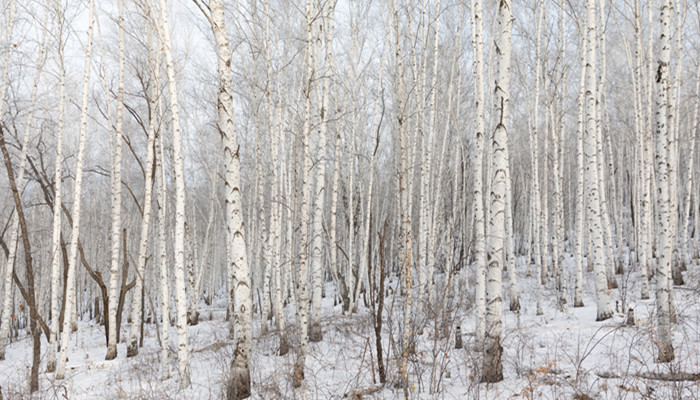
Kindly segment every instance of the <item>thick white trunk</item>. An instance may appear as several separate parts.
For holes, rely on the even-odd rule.
[[[486,250],[484,204],[483,194],[484,186],[483,180],[484,138],[486,126],[484,112],[485,97],[484,92],[483,40],[483,17],[481,0],[472,0],[472,43],[474,55],[475,103],[476,109],[474,163],[474,184],[473,188],[474,204],[475,251],[476,259],[476,280],[475,297],[476,319],[476,345],[478,349],[483,346],[485,333],[485,288]]]
[[[668,129],[668,96],[670,52],[670,20],[672,9],[669,0],[663,0],[661,7],[661,20],[660,51],[658,59],[656,78],[656,146],[657,198],[657,210],[659,222],[659,255],[656,279],[656,292],[658,348],[659,348],[658,361],[663,362],[669,362],[674,359],[670,318],[671,309],[669,304],[670,292],[669,283],[671,273],[673,234],[670,230],[672,226],[671,221],[676,214],[670,207],[671,203],[669,189],[669,147],[670,143]]]
[[[513,21],[512,2],[504,0],[499,3],[498,12],[496,46],[499,50],[496,57],[497,71],[494,94],[494,115],[496,127],[492,137],[493,149],[493,176],[490,198],[488,250],[488,263],[486,285],[486,320],[485,353],[482,382],[498,382],[503,380],[502,354],[503,348],[501,344],[502,322],[501,278],[504,261],[505,225],[505,203],[508,189],[506,182],[508,163],[506,150],[509,124],[508,113],[510,90],[511,41]]]
[[[235,131],[232,87],[231,58],[222,0],[210,0],[212,22],[212,29],[216,40],[219,78],[218,109],[218,127],[224,141],[225,167],[225,177],[227,261],[232,276],[233,314],[231,321],[234,330],[235,350],[227,387],[227,396],[228,400],[245,398],[251,395],[250,358],[252,347],[252,310],[251,271],[246,255],[245,230],[242,212],[240,185],[241,180],[239,150]]]

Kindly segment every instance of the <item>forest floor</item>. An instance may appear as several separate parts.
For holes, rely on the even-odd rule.
[[[685,285],[675,290],[677,322],[674,326],[675,361],[664,364],[654,362],[656,354],[653,285],[651,300],[640,301],[637,273],[618,275],[619,288],[610,292],[619,306],[612,319],[596,323],[592,278],[586,273],[583,308],[557,307],[556,294],[550,281],[542,294],[544,315],[535,316],[534,278],[525,276],[524,266],[519,280],[522,308],[519,314],[507,311],[508,301],[504,300],[503,349],[504,380],[496,384],[479,384],[477,372],[483,355],[474,350],[474,310],[462,303],[441,314],[441,318],[421,321],[423,332],[416,336],[416,350],[409,360],[409,399],[700,399],[700,266],[692,264],[684,274]],[[170,380],[160,380],[159,345],[155,325],[146,325],[144,344],[138,357],[126,359],[126,343],[119,343],[117,360],[103,361],[106,350],[103,327],[91,322],[80,322],[78,334],[71,335],[67,379],[57,382],[51,374],[41,373],[40,390],[33,399],[220,399],[233,351],[221,303],[214,311],[202,310],[199,325],[189,327],[190,362],[192,385],[184,390],[178,389],[175,346],[176,330],[170,327]],[[383,345],[389,383],[379,386],[374,331],[369,310],[362,308],[353,316],[342,315],[330,296],[323,303],[323,342],[308,344],[304,387],[292,390],[290,376],[294,360],[293,348],[286,356],[277,356],[278,339],[274,330],[262,336],[259,319],[255,319],[252,363],[253,399],[331,399],[335,398],[382,399],[404,399],[404,390],[395,388],[392,383],[397,375],[397,352],[400,333],[401,297],[390,294],[385,303]],[[0,361],[0,384],[5,400],[28,398],[28,378],[31,361],[30,338],[21,334],[22,338],[8,346],[6,361]],[[634,306],[637,324],[627,327],[623,307]],[[464,348],[455,350],[455,328],[461,324]],[[452,303],[459,297],[466,297],[467,287],[457,287]],[[287,322],[294,323],[293,308],[286,306]],[[46,370],[45,342],[42,348],[42,370]],[[128,335],[128,325],[122,328],[122,341]],[[294,324],[287,327],[294,333]]]

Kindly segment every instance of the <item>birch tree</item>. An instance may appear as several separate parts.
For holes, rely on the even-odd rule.
[[[109,322],[108,345],[105,360],[114,360],[117,356],[117,339],[118,335],[117,314],[117,289],[119,273],[119,266],[121,222],[121,209],[122,205],[121,194],[122,180],[121,176],[122,168],[122,144],[124,77],[124,56],[123,1],[119,0],[118,5],[119,14],[118,19],[119,30],[118,81],[118,86],[116,112],[116,125],[114,135],[114,148],[111,179],[112,201],[112,248],[110,274],[109,299],[108,303],[109,311]]]
[[[76,274],[81,211],[83,166],[85,157],[88,111],[88,103],[93,37],[94,15],[94,0],[89,1],[89,23],[85,59],[82,93],[79,144],[73,196],[73,217],[70,240],[70,250],[68,270],[66,281],[66,289],[65,310],[60,348],[60,353],[55,378],[64,380],[68,348],[71,330],[70,325],[75,307],[75,274]]]
[[[483,23],[482,4],[481,0],[472,0],[472,42],[474,57],[475,101],[476,115],[475,124],[474,187],[473,192],[474,200],[476,275],[476,291],[475,295],[476,311],[476,338],[477,348],[482,347],[485,334],[485,314],[486,310],[485,293],[486,250],[484,204],[483,194],[484,186],[483,182],[484,136],[485,128],[484,105],[485,101],[484,88],[483,45]]]
[[[165,58],[170,105],[173,145],[173,162],[175,173],[175,235],[174,242],[175,264],[174,270],[176,298],[178,358],[179,381],[181,389],[190,386],[187,338],[188,334],[187,315],[187,300],[185,276],[185,189],[184,166],[178,99],[178,89],[173,58],[169,24],[168,19],[168,9],[165,0],[159,0],[160,18],[158,26],[159,30],[159,36]]]
[[[539,111],[541,68],[541,32],[545,10],[545,3],[538,0],[536,10],[537,14],[536,31],[535,79],[534,100],[532,113],[533,123],[530,138],[531,161],[532,167],[532,193],[533,209],[532,213],[534,245],[536,293],[536,315],[542,315],[542,287],[544,283],[547,267],[547,252],[546,227],[543,221],[546,211],[543,204],[546,200],[546,189],[541,192],[539,181],[539,129]],[[547,179],[546,172],[544,178],[545,183]],[[546,151],[544,164],[546,165]]]
[[[661,32],[659,41],[660,49],[658,57],[656,73],[656,146],[657,200],[659,227],[659,257],[656,275],[656,295],[658,362],[671,362],[674,358],[674,349],[672,341],[670,318],[671,309],[669,305],[670,289],[668,283],[671,271],[672,251],[672,243],[671,220],[677,214],[670,208],[669,177],[669,148],[670,142],[668,132],[668,101],[669,79],[670,49],[670,19],[672,11],[670,0],[663,0],[660,9]]]
[[[586,174],[585,178],[587,195],[586,204],[587,211],[586,219],[589,235],[592,245],[592,253],[595,276],[595,285],[597,312],[596,321],[602,321],[612,317],[612,311],[608,291],[605,262],[605,258],[599,192],[598,155],[597,144],[596,93],[597,89],[596,80],[596,33],[595,0],[587,0],[586,7],[586,47],[585,70],[585,95],[586,101],[584,147]]]
[[[501,0],[498,7],[496,46],[496,76],[494,94],[494,115],[496,126],[492,139],[492,181],[489,212],[488,263],[486,278],[486,316],[485,355],[481,381],[493,383],[503,380],[502,354],[503,350],[501,343],[502,326],[501,281],[504,262],[505,226],[505,203],[507,190],[506,179],[508,164],[506,148],[508,138],[510,89],[511,41],[513,18],[512,2],[506,0]]]
[[[399,147],[399,159],[398,178],[400,206],[400,251],[399,263],[402,275],[402,286],[405,296],[403,307],[403,321],[401,351],[399,367],[399,380],[404,390],[404,395],[408,397],[408,357],[410,344],[413,334],[411,320],[412,304],[413,300],[411,276],[412,270],[412,230],[411,217],[409,177],[408,173],[409,165],[409,148],[410,144],[406,133],[404,107],[404,93],[403,58],[399,25],[399,11],[395,0],[392,0],[393,27],[395,42],[395,58],[396,66],[394,90],[397,101],[396,112],[396,125]]]
[[[61,222],[62,213],[61,206],[63,197],[61,180],[62,174],[64,117],[65,105],[66,73],[64,61],[64,53],[63,30],[64,22],[63,15],[60,9],[60,2],[54,1],[54,11],[56,19],[58,41],[57,45],[59,72],[59,90],[58,117],[56,131],[56,156],[54,166],[54,192],[52,238],[51,255],[51,315],[50,336],[48,342],[48,351],[47,372],[54,373],[56,369],[56,348],[59,326],[59,301],[58,294],[59,288],[61,253]]]
[[[10,321],[10,314],[12,275],[14,264],[14,256],[10,257],[9,254],[6,261],[5,275],[3,277],[3,284],[4,292],[2,306],[2,321],[0,329],[0,360],[5,360],[5,351],[7,344]],[[5,95],[9,82],[8,76],[9,62],[11,51],[6,51],[3,58],[2,73],[0,91],[0,116],[3,116],[5,105]],[[8,44],[12,42],[12,36],[14,27],[16,12],[16,2],[12,0],[9,4],[9,12],[7,16],[7,23],[5,31],[5,39]],[[12,223],[10,245],[12,253],[16,247],[19,220],[18,222],[16,215],[13,218]],[[26,144],[23,148],[23,155],[21,159],[21,166],[26,158]],[[19,172],[23,171],[20,165]]]
[[[136,283],[132,303],[130,332],[127,348],[127,357],[138,355],[138,336],[141,319],[141,304],[143,300],[143,295],[145,272],[149,239],[149,234],[152,206],[152,187],[153,189],[156,126],[157,122],[154,104],[151,104],[151,112],[147,134],[147,145],[144,180],[144,198],[140,240],[136,271]],[[123,0],[119,0],[120,13],[119,42],[119,76],[118,109],[123,105],[124,53]],[[158,68],[153,57],[153,51],[149,37],[149,60],[152,71]],[[154,86],[150,96],[153,100],[158,98],[158,86]]]
[[[306,46],[304,68],[303,92],[304,100],[304,117],[301,135],[302,155],[301,180],[300,184],[302,192],[301,205],[299,211],[300,224],[299,229],[299,250],[298,265],[295,276],[296,312],[298,346],[295,350],[295,361],[292,379],[294,387],[300,387],[305,377],[304,372],[306,356],[306,349],[308,342],[308,296],[307,292],[308,256],[309,241],[307,232],[308,226],[308,211],[310,199],[309,172],[311,165],[309,143],[311,128],[311,114],[313,98],[314,62],[313,26],[315,18],[317,18],[317,11],[312,0],[306,0]]]
[[[211,13],[208,18],[215,38],[218,64],[217,65],[219,84],[217,107],[217,126],[224,142],[225,170],[227,262],[232,284],[233,317],[231,321],[234,333],[234,357],[231,363],[227,387],[227,398],[231,400],[247,398],[251,395],[250,358],[252,347],[252,313],[251,272],[247,258],[245,238],[245,229],[242,212],[241,177],[239,146],[235,131],[232,89],[231,56],[222,0],[210,0],[209,7]]]

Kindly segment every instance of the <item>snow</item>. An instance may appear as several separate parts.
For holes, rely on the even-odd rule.
[[[522,310],[520,315],[504,310],[504,381],[496,384],[481,384],[477,382],[481,353],[474,350],[474,311],[463,300],[457,312],[447,312],[450,330],[449,340],[441,336],[443,319],[426,318],[422,335],[417,336],[416,353],[409,357],[411,388],[409,397],[419,399],[673,399],[700,398],[700,383],[691,381],[673,382],[645,379],[639,375],[647,373],[700,372],[700,304],[697,293],[700,289],[699,266],[693,264],[685,274],[686,286],[676,288],[677,322],[673,328],[676,359],[668,364],[656,364],[654,300],[640,300],[637,272],[619,275],[620,289],[611,290],[611,297],[619,302],[618,312],[609,320],[597,323],[591,273],[585,274],[584,299],[586,307],[557,309],[553,282],[549,282],[544,291],[543,316],[535,316],[534,277],[526,277],[522,258],[518,263]],[[226,375],[233,353],[222,304],[215,304],[213,311],[202,310],[199,325],[189,327],[190,362],[192,385],[182,391],[177,383],[175,328],[171,327],[170,364],[172,379],[160,381],[159,348],[155,325],[147,324],[143,347],[136,358],[125,359],[128,324],[122,327],[117,360],[104,361],[106,349],[103,327],[92,322],[80,321],[78,332],[71,336],[67,376],[64,381],[56,381],[51,374],[42,373],[37,399],[222,399]],[[368,310],[362,307],[353,316],[341,315],[341,305],[333,306],[331,285],[323,302],[323,342],[309,343],[304,385],[296,391],[292,389],[290,376],[294,361],[293,348],[286,356],[278,357],[276,332],[260,335],[260,319],[255,319],[251,374],[254,399],[310,398],[315,399],[351,398],[353,393],[365,392],[362,398],[391,399],[404,398],[403,390],[395,388],[390,381],[397,371],[395,352],[401,345],[390,341],[390,333],[398,341],[400,336],[401,298],[386,298],[383,334],[384,359],[390,383],[379,386],[374,332]],[[8,346],[6,360],[0,362],[0,384],[5,399],[28,398],[28,378],[31,361],[31,339],[20,331],[21,339]],[[636,326],[625,326],[626,315],[622,311],[623,299],[635,308]],[[454,329],[458,323],[462,326],[464,349],[454,350]],[[295,332],[292,305],[285,307],[289,332]],[[46,362],[46,342],[42,346],[42,372]],[[464,298],[468,290],[461,287],[456,292]],[[573,259],[567,258],[568,267],[573,269]]]

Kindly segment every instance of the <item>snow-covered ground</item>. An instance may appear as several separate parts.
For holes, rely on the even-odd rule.
[[[625,315],[621,311],[605,322],[595,322],[596,311],[592,295],[592,280],[587,278],[584,294],[585,307],[557,309],[555,291],[548,285],[543,296],[544,316],[535,316],[533,278],[524,276],[524,266],[519,267],[522,312],[518,315],[504,309],[504,381],[489,385],[477,383],[481,354],[473,349],[473,310],[464,304],[437,320],[428,317],[409,363],[411,381],[409,398],[434,399],[700,399],[700,381],[665,381],[649,378],[652,373],[657,378],[700,373],[700,267],[693,264],[685,274],[686,286],[676,288],[677,322],[674,326],[675,360],[669,364],[655,364],[654,300],[640,301],[636,274],[617,275],[620,288],[613,291],[613,298],[621,303],[634,303],[636,326],[625,326]],[[183,390],[178,388],[175,358],[175,329],[171,328],[170,380],[160,380],[159,347],[155,325],[147,325],[143,347],[138,357],[126,359],[126,344],[119,343],[119,358],[104,362],[105,351],[103,327],[90,322],[80,322],[78,333],[71,337],[67,379],[57,382],[51,374],[41,373],[41,390],[33,397],[37,399],[221,399],[232,350],[227,325],[219,304],[214,312],[203,310],[199,325],[189,328],[192,386]],[[290,376],[294,360],[294,350],[281,357],[277,355],[277,338],[274,331],[260,336],[260,321],[256,320],[252,365],[253,397],[259,399],[310,399],[359,398],[396,399],[405,397],[403,389],[395,389],[391,379],[397,375],[396,355],[400,345],[389,339],[399,340],[400,297],[386,299],[383,344],[389,380],[385,386],[379,386],[374,332],[368,310],[364,309],[352,316],[343,315],[330,297],[324,299],[323,342],[309,344],[304,387],[292,390]],[[25,336],[8,347],[6,361],[0,361],[0,384],[5,399],[29,398],[27,384],[31,359],[30,339]],[[455,327],[462,326],[464,349],[454,349]],[[293,332],[293,308],[287,305],[289,328]],[[466,297],[467,287],[459,287],[456,296]],[[127,335],[128,325],[122,328],[122,341]],[[42,352],[44,365],[46,361],[43,343]]]

